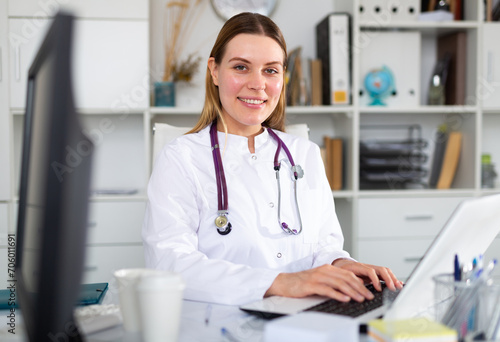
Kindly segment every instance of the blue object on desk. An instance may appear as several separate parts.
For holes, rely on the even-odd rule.
[[[81,286],[80,293],[78,301],[76,305],[80,306],[85,305],[99,304],[104,297],[104,295],[108,288],[108,283],[92,283],[90,284],[84,284]],[[0,290],[0,310],[8,310],[12,308],[18,308],[17,294],[14,287],[13,289],[6,289]]]
[[[86,305],[99,304],[103,298],[105,293],[108,288],[108,283],[92,283],[90,284],[84,284],[81,286],[79,298],[77,305]]]

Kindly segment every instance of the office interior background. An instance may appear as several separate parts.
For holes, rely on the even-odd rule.
[[[415,20],[422,8],[420,1],[400,0],[398,10],[385,11],[381,0],[382,12],[374,12],[371,0],[280,0],[270,17],[282,28],[290,52],[300,46],[305,86],[312,89],[309,60],[316,59],[316,25],[331,12],[351,13],[351,98],[348,105],[295,105],[287,108],[289,124],[307,123],[310,140],[324,147],[324,136],[341,138],[344,144],[342,188],[332,191],[345,237],[345,248],[359,261],[390,266],[401,279],[406,278],[458,204],[465,199],[500,192],[500,177],[493,180],[493,187],[483,188],[482,155],[487,154],[500,171],[500,47],[494,43],[500,32],[500,23],[485,21],[486,4],[481,1],[462,1],[463,20],[444,22]],[[144,267],[141,233],[142,221],[147,200],[146,189],[153,158],[153,128],[156,122],[185,127],[195,123],[204,101],[205,63],[223,21],[214,10],[209,0],[202,0],[203,8],[184,44],[183,59],[190,55],[201,58],[200,66],[191,83],[176,83],[176,106],[160,107],[154,105],[154,82],[161,81],[164,64],[164,32],[166,0],[111,0],[107,1],[35,0],[0,0],[0,254],[7,255],[7,234],[15,234],[27,71],[53,13],[61,5],[67,6],[77,16],[74,53],[75,101],[89,135],[96,145],[93,175],[86,267],[84,283],[112,281],[112,272],[119,268]],[[384,138],[404,140],[415,129],[426,144],[422,151],[427,158],[420,166],[428,172],[417,183],[405,182],[405,162],[383,182],[365,184],[361,143]],[[467,39],[459,72],[466,81],[460,104],[428,105],[431,80],[437,63],[441,37],[460,32]],[[438,127],[443,124],[462,134],[460,157],[449,189],[437,189],[427,186],[435,148]],[[395,90],[388,95],[385,106],[370,106],[364,78],[374,62],[388,65],[393,71]],[[485,257],[500,257],[500,238],[496,238]],[[68,151],[68,167],[78,167],[79,151]],[[0,288],[5,288],[7,273],[0,273]],[[0,269],[6,269],[7,257],[0,257]]]

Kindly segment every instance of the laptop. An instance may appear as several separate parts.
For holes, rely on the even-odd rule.
[[[421,261],[417,265],[411,274],[402,290],[398,291],[390,306],[385,303],[360,315],[353,317],[361,323],[365,323],[375,318],[383,317],[390,320],[403,319],[422,316],[429,317],[433,316],[434,294],[433,276],[442,273],[452,273],[454,266],[454,257],[456,253],[461,260],[471,260],[484,252],[500,232],[500,194],[465,200],[459,204],[445,225],[429,247]],[[316,306],[332,302],[329,298],[314,296],[303,298],[289,298],[277,296],[274,296],[240,306],[241,310],[267,318],[295,314],[303,311],[314,310]],[[351,305],[359,305],[354,301],[344,303],[334,302],[347,308]],[[334,312],[342,315],[342,312]],[[391,291],[385,290],[386,294]]]

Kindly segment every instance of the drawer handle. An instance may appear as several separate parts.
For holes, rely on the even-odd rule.
[[[88,222],[88,228],[93,228],[97,226],[97,222],[93,221],[92,222]]]
[[[20,72],[21,66],[21,53],[20,48],[18,45],[15,50],[15,77],[16,81],[20,81],[21,77],[21,70]]]
[[[416,214],[412,215],[407,215],[405,216],[405,220],[411,221],[422,220],[431,220],[433,219],[433,215],[431,214]]]
[[[410,263],[419,262],[424,258],[422,257],[405,257],[404,260],[404,262]]]
[[[98,269],[98,267],[96,266],[85,266],[84,268],[84,272],[90,272],[97,271]]]

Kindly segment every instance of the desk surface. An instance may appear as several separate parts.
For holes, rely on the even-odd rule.
[[[178,342],[193,342],[197,341],[204,342],[213,342],[230,341],[221,335],[221,328],[224,327],[234,336],[237,341],[254,341],[258,342],[263,340],[263,335],[264,327],[267,321],[248,314],[242,311],[236,306],[228,306],[211,304],[211,311],[209,323],[205,325],[205,320],[208,303],[185,301],[183,303],[180,331]],[[89,342],[117,341],[128,342],[137,342],[142,340],[139,333],[126,333],[121,325],[90,335],[85,339]],[[8,311],[0,311],[0,340],[3,342],[24,342],[26,340],[22,333],[22,319],[18,310],[16,312],[16,335],[8,333],[6,324]],[[105,295],[104,303],[115,303],[118,297],[116,293],[111,291]],[[365,341],[365,336],[362,336],[360,341]]]

